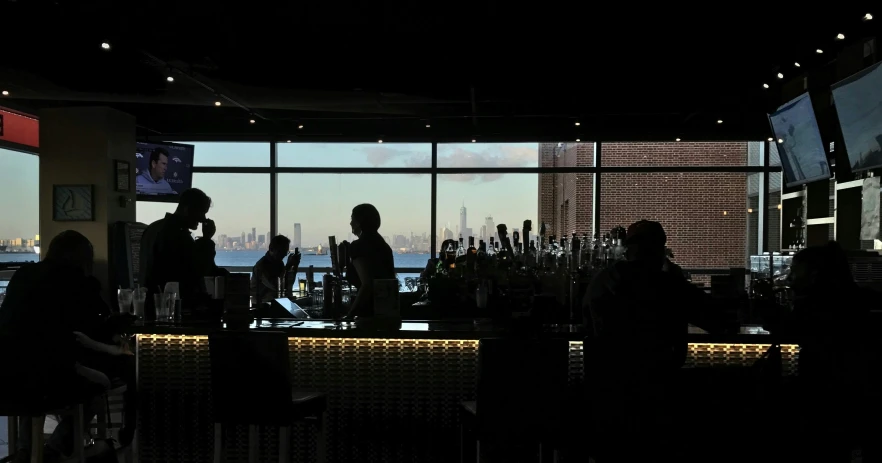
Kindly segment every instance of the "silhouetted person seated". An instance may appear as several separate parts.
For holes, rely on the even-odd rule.
[[[64,231],[51,241],[45,258],[42,262],[22,266],[14,275],[7,288],[6,297],[0,309],[0,337],[8,354],[13,347],[15,353],[7,356],[8,367],[17,376],[3,381],[16,381],[15,387],[30,397],[21,397],[23,402],[48,397],[61,398],[62,403],[73,403],[85,401],[85,425],[93,419],[101,393],[111,387],[110,375],[126,376],[134,393],[134,357],[126,350],[113,342],[114,335],[127,322],[112,314],[102,298],[100,283],[91,274],[93,263],[93,248],[88,239],[76,231]],[[72,418],[63,418],[47,443],[46,461],[52,461],[72,452],[74,439],[83,436],[74,436]],[[21,439],[16,458],[26,461],[30,443],[30,418],[22,418]],[[126,399],[126,433],[133,434],[135,417],[133,396]]]
[[[251,281],[251,293],[254,297],[255,306],[266,302],[271,302],[278,297],[280,279],[285,278],[285,293],[290,295],[294,285],[301,257],[300,253],[290,253],[290,240],[281,234],[271,238],[266,254],[256,263],[252,270]]]
[[[378,279],[395,279],[394,258],[390,247],[378,232],[381,222],[380,214],[374,206],[369,204],[362,204],[355,207],[352,211],[350,224],[352,233],[359,238],[351,243],[349,250],[349,254],[351,261],[347,268],[346,277],[349,282],[358,289],[358,293],[348,313],[346,318],[372,316],[374,312],[374,281]]]
[[[862,410],[866,409],[868,381],[869,309],[878,306],[878,293],[857,287],[846,254],[836,242],[825,245],[806,248],[795,255],[792,262],[788,279],[792,294],[792,310],[777,321],[769,320],[766,325],[774,335],[779,335],[783,339],[792,339],[799,343],[798,374],[795,382],[784,391],[785,397],[797,400],[790,412],[799,416],[784,417],[800,426],[801,439],[812,443],[804,448],[809,456],[825,455],[816,461],[841,461],[848,456],[847,447],[866,428]]]
[[[202,190],[191,188],[181,194],[177,208],[173,214],[166,214],[164,218],[151,223],[143,233],[140,248],[140,281],[149,289],[145,305],[145,315],[148,320],[153,319],[155,312],[153,295],[165,290],[166,282],[179,282],[179,296],[185,309],[196,310],[205,308],[210,302],[205,290],[204,277],[221,275],[228,273],[214,265],[215,245],[212,239],[216,232],[216,226],[206,215],[211,205],[211,200]],[[191,233],[202,223],[202,237],[194,240]]]
[[[607,432],[609,439],[622,439],[627,435],[636,441],[625,452],[638,451],[659,452],[650,442],[651,434],[665,430],[656,420],[667,415],[662,406],[668,401],[668,391],[674,374],[686,360],[688,323],[692,323],[710,332],[721,332],[724,326],[722,312],[715,310],[710,297],[686,280],[682,272],[669,265],[665,253],[666,235],[662,226],[657,222],[643,220],[633,224],[628,228],[625,240],[626,260],[600,271],[593,280],[583,302],[583,310],[586,326],[592,329],[594,337],[592,349],[597,351],[585,354],[596,356],[595,371],[586,372],[593,389],[591,396],[595,419],[599,420],[596,432]]]

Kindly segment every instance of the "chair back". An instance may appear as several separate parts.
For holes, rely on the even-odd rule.
[[[210,352],[212,405],[215,422],[235,424],[280,425],[290,422],[292,395],[288,340],[286,333],[275,331],[218,331],[209,335],[209,348]]]
[[[568,396],[567,389],[569,373],[569,342],[564,339],[535,340],[520,338],[489,338],[480,340],[477,386],[477,431],[482,438],[521,439],[535,440],[542,432],[561,420]]]

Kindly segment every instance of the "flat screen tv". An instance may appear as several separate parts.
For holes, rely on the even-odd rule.
[[[136,147],[135,173],[136,179],[136,196],[138,200],[164,202],[177,202],[180,194],[192,185],[192,169],[194,157],[194,146],[190,145],[164,142],[158,143],[137,142]]]
[[[879,63],[839,82],[831,87],[832,92],[849,162],[853,171],[867,170],[882,166],[882,68]]]
[[[824,143],[822,139],[809,93],[805,93],[779,107],[769,118],[776,141],[787,186],[795,186],[819,180],[829,179],[831,174]]]

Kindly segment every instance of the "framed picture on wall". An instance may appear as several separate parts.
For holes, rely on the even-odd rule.
[[[53,185],[53,220],[61,222],[74,221],[94,221],[94,185]]]
[[[114,163],[115,187],[115,191],[120,192],[131,192],[130,181],[130,162],[119,160],[115,160]]]

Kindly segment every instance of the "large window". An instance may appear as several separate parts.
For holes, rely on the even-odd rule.
[[[381,143],[337,143],[333,144],[319,143],[281,143],[277,145],[278,161],[278,167],[359,168],[431,168],[432,146],[427,143],[419,144]]]
[[[39,238],[39,158],[35,155],[0,148],[0,195],[3,199],[0,203],[0,252],[0,262],[12,262],[35,261],[39,259],[34,247],[40,245]]]

